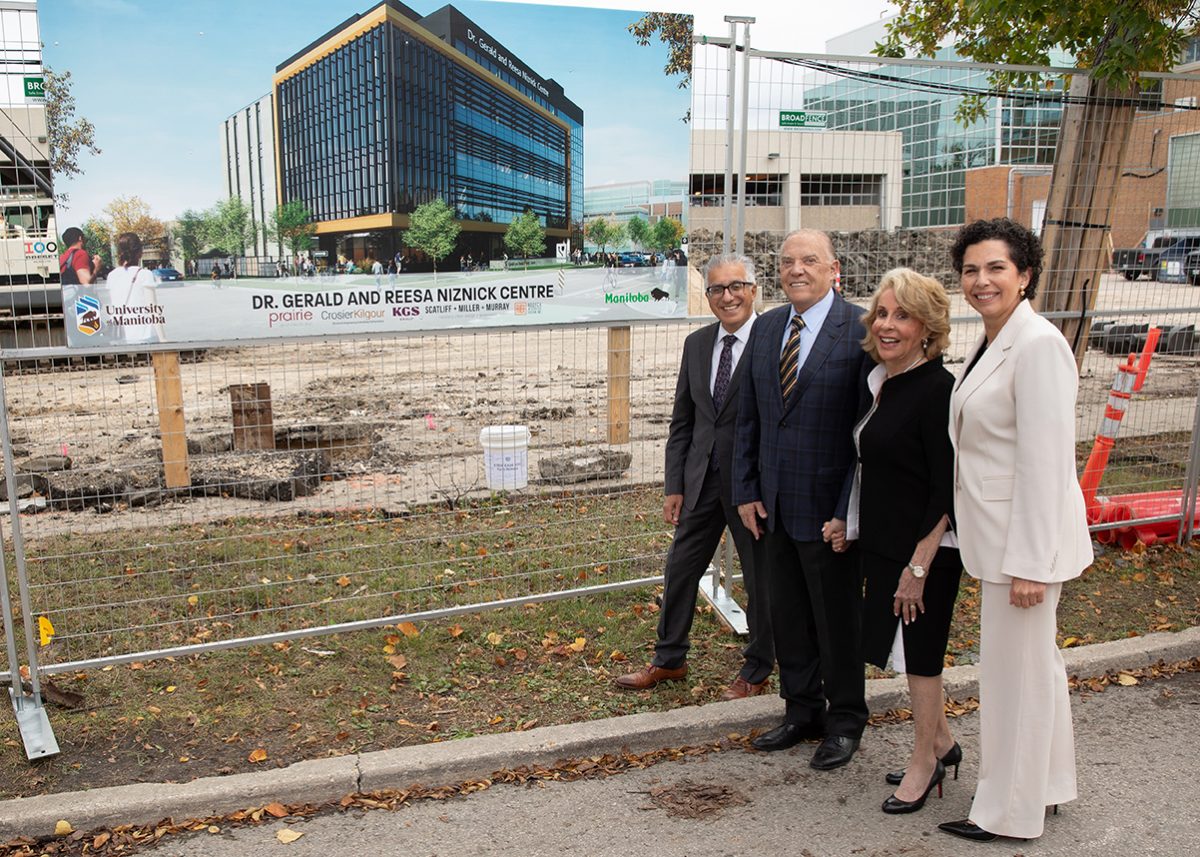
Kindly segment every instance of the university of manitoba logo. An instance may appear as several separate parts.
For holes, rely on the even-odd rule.
[[[78,331],[90,337],[99,332],[102,326],[99,301],[95,297],[89,296],[83,296],[76,299],[75,306],[76,323]]]

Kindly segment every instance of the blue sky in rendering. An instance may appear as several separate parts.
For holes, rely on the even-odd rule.
[[[43,0],[39,5],[45,64],[58,72],[71,71],[78,113],[93,121],[102,155],[81,157],[84,175],[57,183],[71,198],[60,210],[59,227],[80,223],[118,196],[141,195],[160,219],[174,218],[186,208],[207,209],[223,195],[220,125],[226,117],[270,91],[274,67],[349,17],[375,7],[373,0],[208,0],[167,4],[156,0]],[[541,75],[556,79],[585,113],[585,181],[588,185],[638,179],[685,179],[688,171],[688,126],[679,120],[689,108],[690,94],[662,73],[666,46],[639,47],[624,28],[641,16],[636,12],[456,0],[452,3]],[[423,15],[447,5],[439,0],[413,0],[407,5]]]

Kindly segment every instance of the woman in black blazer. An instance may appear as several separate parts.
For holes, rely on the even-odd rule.
[[[958,766],[962,751],[951,735],[945,715],[941,676],[952,614],[962,570],[949,520],[952,510],[953,451],[948,434],[948,416],[953,377],[943,366],[941,355],[949,340],[949,302],[939,282],[905,268],[885,273],[865,317],[864,349],[878,364],[867,377],[873,402],[854,430],[859,459],[845,538],[857,538],[866,585],[862,627],[864,660],[885,668],[890,652],[897,672],[907,672],[916,734],[908,769],[887,774],[886,781],[899,787],[882,805],[883,812],[895,814],[918,811],[935,785],[940,789],[948,765]],[[842,539],[830,533],[835,549],[843,548]]]

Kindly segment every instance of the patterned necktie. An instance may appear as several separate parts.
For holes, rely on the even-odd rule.
[[[783,400],[786,406],[790,396],[797,386],[798,362],[800,346],[800,334],[805,325],[803,318],[798,314],[792,317],[791,332],[782,352],[780,360],[780,381]]]
[[[733,334],[728,334],[723,337],[723,349],[719,358],[712,394],[715,410],[719,414],[723,406],[728,389],[732,371],[732,349],[737,337]]]

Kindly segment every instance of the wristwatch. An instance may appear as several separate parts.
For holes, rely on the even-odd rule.
[[[914,578],[920,579],[925,577],[926,573],[926,569],[922,566],[909,562],[906,567],[911,573]]]

